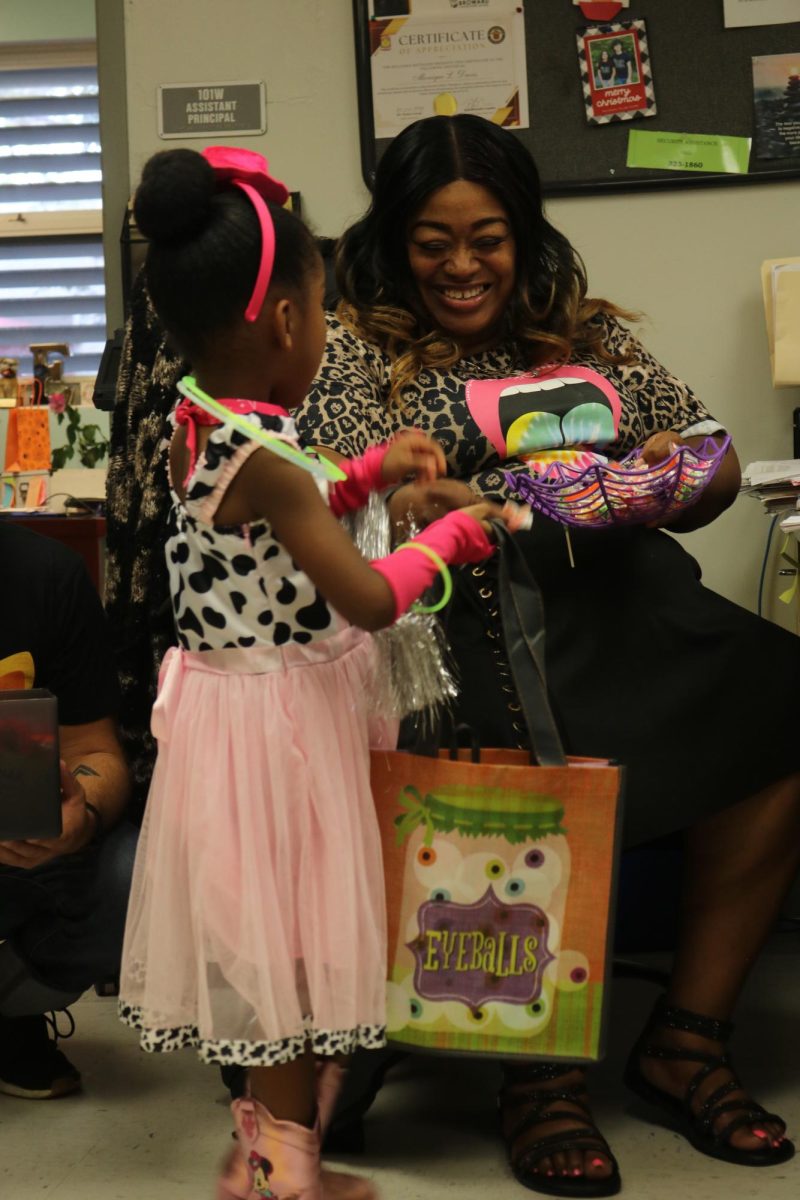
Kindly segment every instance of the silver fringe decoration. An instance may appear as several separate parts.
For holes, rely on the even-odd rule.
[[[448,662],[449,649],[441,624],[434,615],[408,611],[391,626],[373,635],[380,657],[375,700],[376,710],[381,714],[401,718],[415,713],[422,732],[433,729],[439,708],[448,705],[457,695],[458,689]],[[347,518],[354,541],[361,553],[369,560],[383,558],[391,552],[391,529],[387,503],[378,495],[372,493],[366,506]]]

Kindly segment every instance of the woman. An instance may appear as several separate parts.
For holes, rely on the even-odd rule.
[[[604,49],[601,52],[596,67],[596,87],[603,88],[610,86],[613,80],[614,68],[608,51]]]
[[[682,934],[669,987],[632,1052],[625,1079],[633,1089],[669,1112],[698,1150],[731,1162],[762,1165],[785,1161],[794,1152],[781,1119],[764,1113],[739,1085],[725,1057],[730,1015],[747,972],[778,913],[800,858],[800,750],[788,717],[800,655],[798,640],[701,587],[698,567],[673,538],[654,528],[572,533],[573,570],[561,528],[537,515],[532,532],[518,535],[543,591],[546,610],[549,684],[568,750],[618,759],[627,767],[625,836],[629,846],[686,828],[686,870]],[[390,502],[397,522],[410,511],[420,521],[480,496],[507,497],[504,463],[467,401],[467,381],[505,379],[555,362],[581,366],[583,399],[616,396],[620,417],[605,453],[616,459],[641,444],[650,463],[664,459],[673,443],[693,445],[722,430],[685,385],[658,365],[621,323],[622,311],[606,301],[587,299],[583,266],[569,243],[545,220],[536,165],[515,136],[476,116],[420,120],[398,136],[380,161],[371,208],[341,239],[338,264],[342,303],[330,322],[326,356],[299,422],[306,439],[339,454],[354,455],[406,425],[430,431],[445,448],[451,477],[436,486],[401,488]],[[532,1189],[560,1195],[608,1195],[621,1186],[615,1158],[590,1118],[583,1068],[535,1065],[508,1069],[501,1097],[502,1126],[515,1176]],[[525,738],[502,647],[492,568],[478,567],[451,612],[448,631],[461,672],[460,717],[478,731],[484,744],[519,746]],[[712,521],[737,495],[740,471],[732,448],[701,500],[668,525],[674,533]],[[561,429],[570,406],[551,376],[537,403]],[[765,710],[760,698],[777,690],[788,699]],[[768,745],[768,758],[750,751]]]

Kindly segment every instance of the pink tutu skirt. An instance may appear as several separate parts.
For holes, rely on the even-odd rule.
[[[371,638],[350,627],[329,639],[310,644],[194,653],[171,649],[164,663],[152,722],[159,750],[136,860],[123,952],[120,1017],[140,1031],[143,1049],[152,1051],[194,1046],[204,1061],[263,1067],[289,1061],[310,1045],[320,1055],[383,1045],[386,965],[385,900],[380,841],[369,781],[369,748],[394,745],[396,725],[369,721],[370,693],[376,658]]]

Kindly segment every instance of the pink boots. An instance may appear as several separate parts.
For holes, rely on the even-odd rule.
[[[231,1105],[236,1127],[238,1144],[229,1156],[218,1185],[217,1200],[323,1200],[319,1161],[319,1139],[316,1131],[287,1121],[277,1121],[257,1100],[239,1099]]]
[[[336,1062],[330,1061],[319,1066],[317,1074],[318,1119],[314,1129],[275,1119],[264,1106],[254,1099],[235,1100],[231,1107],[236,1127],[237,1143],[228,1156],[218,1183],[216,1200],[377,1200],[377,1193],[368,1181],[356,1176],[321,1170],[319,1157],[321,1137],[330,1120],[345,1072]]]

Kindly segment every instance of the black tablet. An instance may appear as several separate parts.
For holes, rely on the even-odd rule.
[[[46,689],[0,691],[0,841],[57,837],[62,832],[58,731],[58,710],[56,698]]]

